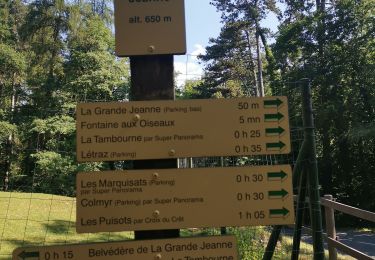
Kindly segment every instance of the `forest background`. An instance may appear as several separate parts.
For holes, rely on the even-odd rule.
[[[321,187],[321,194],[332,194],[338,201],[375,212],[375,0],[212,0],[211,2],[222,15],[222,28],[218,37],[211,39],[204,55],[198,56],[205,72],[200,80],[187,80],[183,86],[176,86],[176,98],[223,98],[272,95],[286,92],[292,82],[305,78],[309,79],[312,87],[316,125],[317,152]],[[118,59],[114,53],[113,18],[112,2],[107,0],[0,0],[0,186],[3,191],[38,192],[71,196],[75,196],[75,176],[78,171],[99,170],[129,167],[128,162],[77,164],[75,157],[75,109],[77,102],[106,101],[131,101],[129,67],[128,59]],[[277,14],[280,24],[277,32],[273,34],[262,23],[269,13]],[[341,218],[340,225],[362,225],[363,223]],[[291,99],[298,107],[301,100]]]

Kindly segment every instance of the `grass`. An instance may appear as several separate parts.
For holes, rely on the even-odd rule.
[[[284,236],[282,240],[280,247],[279,245],[279,250],[287,252],[287,254],[283,255],[279,258],[277,257],[273,259],[290,259],[290,256],[292,252],[293,240],[292,238]],[[309,244],[302,242],[301,241],[300,252],[300,258],[298,259],[304,260],[308,260],[313,258],[313,246]],[[354,260],[356,259],[346,255],[343,255],[339,253],[337,259],[340,260]],[[329,251],[325,250],[325,259],[329,258],[328,252]]]
[[[75,198],[47,194],[27,193],[5,192],[0,192],[0,259],[10,259],[12,251],[17,247],[68,244],[125,240],[133,237],[133,232],[84,234],[77,234],[75,231],[75,223],[76,213]]]
[[[76,203],[75,198],[46,194],[7,192],[0,192],[0,259],[11,259],[11,253],[16,248],[26,246],[37,246],[67,244],[75,244],[93,242],[102,242],[126,240],[133,238],[133,232],[126,232],[86,234],[79,234],[75,233]],[[266,227],[242,227],[240,228],[228,228],[228,234],[234,234],[237,238],[239,251],[242,260],[254,260],[261,259],[270,234]],[[273,259],[283,260],[290,259],[292,247],[292,238],[283,236],[277,248]],[[214,235],[220,234],[220,229],[208,228],[210,229],[185,229],[181,230],[181,236],[191,236]],[[301,243],[300,259],[312,259],[313,251],[312,246],[305,243]],[[345,260],[354,259],[339,255],[339,260]]]
[[[361,232],[374,233],[375,233],[375,228],[359,228],[357,231]]]
[[[255,260],[262,259],[263,254],[268,242],[268,240],[270,233],[268,227],[240,227],[238,228],[228,228],[228,234],[232,234],[236,236],[237,240],[237,245],[239,250],[239,254],[242,260]],[[274,260],[290,260],[292,252],[293,240],[290,236],[283,235],[279,241],[273,257]],[[220,234],[220,229],[186,229],[181,232],[182,236],[216,235]],[[301,241],[299,259],[302,260],[313,260],[313,246]],[[355,258],[338,253],[338,260],[354,260]],[[326,249],[325,254],[325,259],[328,259],[328,252]]]

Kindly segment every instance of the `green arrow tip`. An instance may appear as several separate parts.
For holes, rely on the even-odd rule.
[[[282,215],[284,217],[289,214],[289,210],[284,207],[281,209],[270,209],[270,215],[280,215],[278,216]]]
[[[289,174],[285,173],[282,169],[280,172],[271,172],[267,173],[267,177],[272,180],[273,179],[275,179],[283,181],[288,175]]]
[[[279,106],[284,102],[280,99],[278,97],[275,101],[275,102],[277,105],[278,106]]]
[[[278,149],[280,150],[282,149],[287,145],[281,141],[277,142],[279,143],[267,143],[266,146],[267,149]]]
[[[266,134],[269,135],[279,135],[281,134],[286,130],[284,129],[283,128],[279,126],[278,128],[266,128]]]
[[[280,198],[284,199],[289,193],[284,189],[280,189],[282,190],[270,191],[268,193],[271,198],[273,197]]]
[[[264,103],[265,106],[276,106],[276,107],[280,106],[283,102],[281,99],[277,98],[278,99],[265,100]]]
[[[284,119],[284,115],[279,112],[275,114],[265,114],[264,116],[264,120],[267,121],[280,121],[283,117]]]
[[[283,178],[287,177],[287,173],[285,173],[282,169],[280,172],[281,179],[285,179]]]

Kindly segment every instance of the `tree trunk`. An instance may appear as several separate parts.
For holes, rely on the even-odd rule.
[[[318,49],[321,62],[324,57],[324,53],[325,37],[326,26],[325,25],[325,9],[326,1],[324,0],[318,0],[316,1],[317,7],[317,11],[320,16],[321,14],[321,20],[318,21],[318,26],[317,31],[318,29],[317,36],[318,45],[319,51]],[[325,63],[324,60],[323,63]]]
[[[259,33],[259,27],[257,24],[256,32],[257,58],[258,76],[258,85],[259,95],[260,97],[264,97],[265,93],[264,92],[263,75],[262,74],[263,68],[261,54],[260,48]]]
[[[326,194],[333,194],[333,177],[332,156],[332,146],[330,143],[330,137],[328,133],[329,130],[328,127],[323,127],[322,132],[324,133],[322,139],[322,146],[323,150],[322,157],[320,164],[321,172],[321,183],[323,188],[323,192]]]
[[[6,145],[6,154],[5,173],[3,183],[4,183],[3,187],[3,191],[8,191],[10,173],[13,154],[13,146],[14,134],[10,132]],[[17,93],[15,81],[15,75],[13,75],[12,85],[11,102],[11,115],[9,119],[10,123],[13,123],[17,97]]]
[[[255,85],[253,89],[254,94],[257,96],[259,96],[259,93],[258,88],[256,84],[257,84],[257,78],[256,67],[253,60],[252,51],[252,47],[251,45],[249,32],[246,29],[245,31],[247,42],[247,43],[249,51],[250,58],[249,59],[250,65],[249,63],[249,74],[252,74],[252,79],[255,83]],[[251,69],[252,71],[251,73],[250,71]]]

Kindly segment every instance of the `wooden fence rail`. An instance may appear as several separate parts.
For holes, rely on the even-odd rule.
[[[333,196],[331,195],[325,195],[324,198],[321,198],[321,203],[325,208],[326,223],[327,235],[328,236],[327,241],[329,253],[329,260],[337,260],[337,249],[341,250],[347,254],[360,260],[372,260],[375,259],[357,250],[337,241],[335,226],[334,210],[340,211],[347,214],[363,219],[373,222],[375,222],[375,213],[367,211],[357,208],[353,207],[334,201]]]

